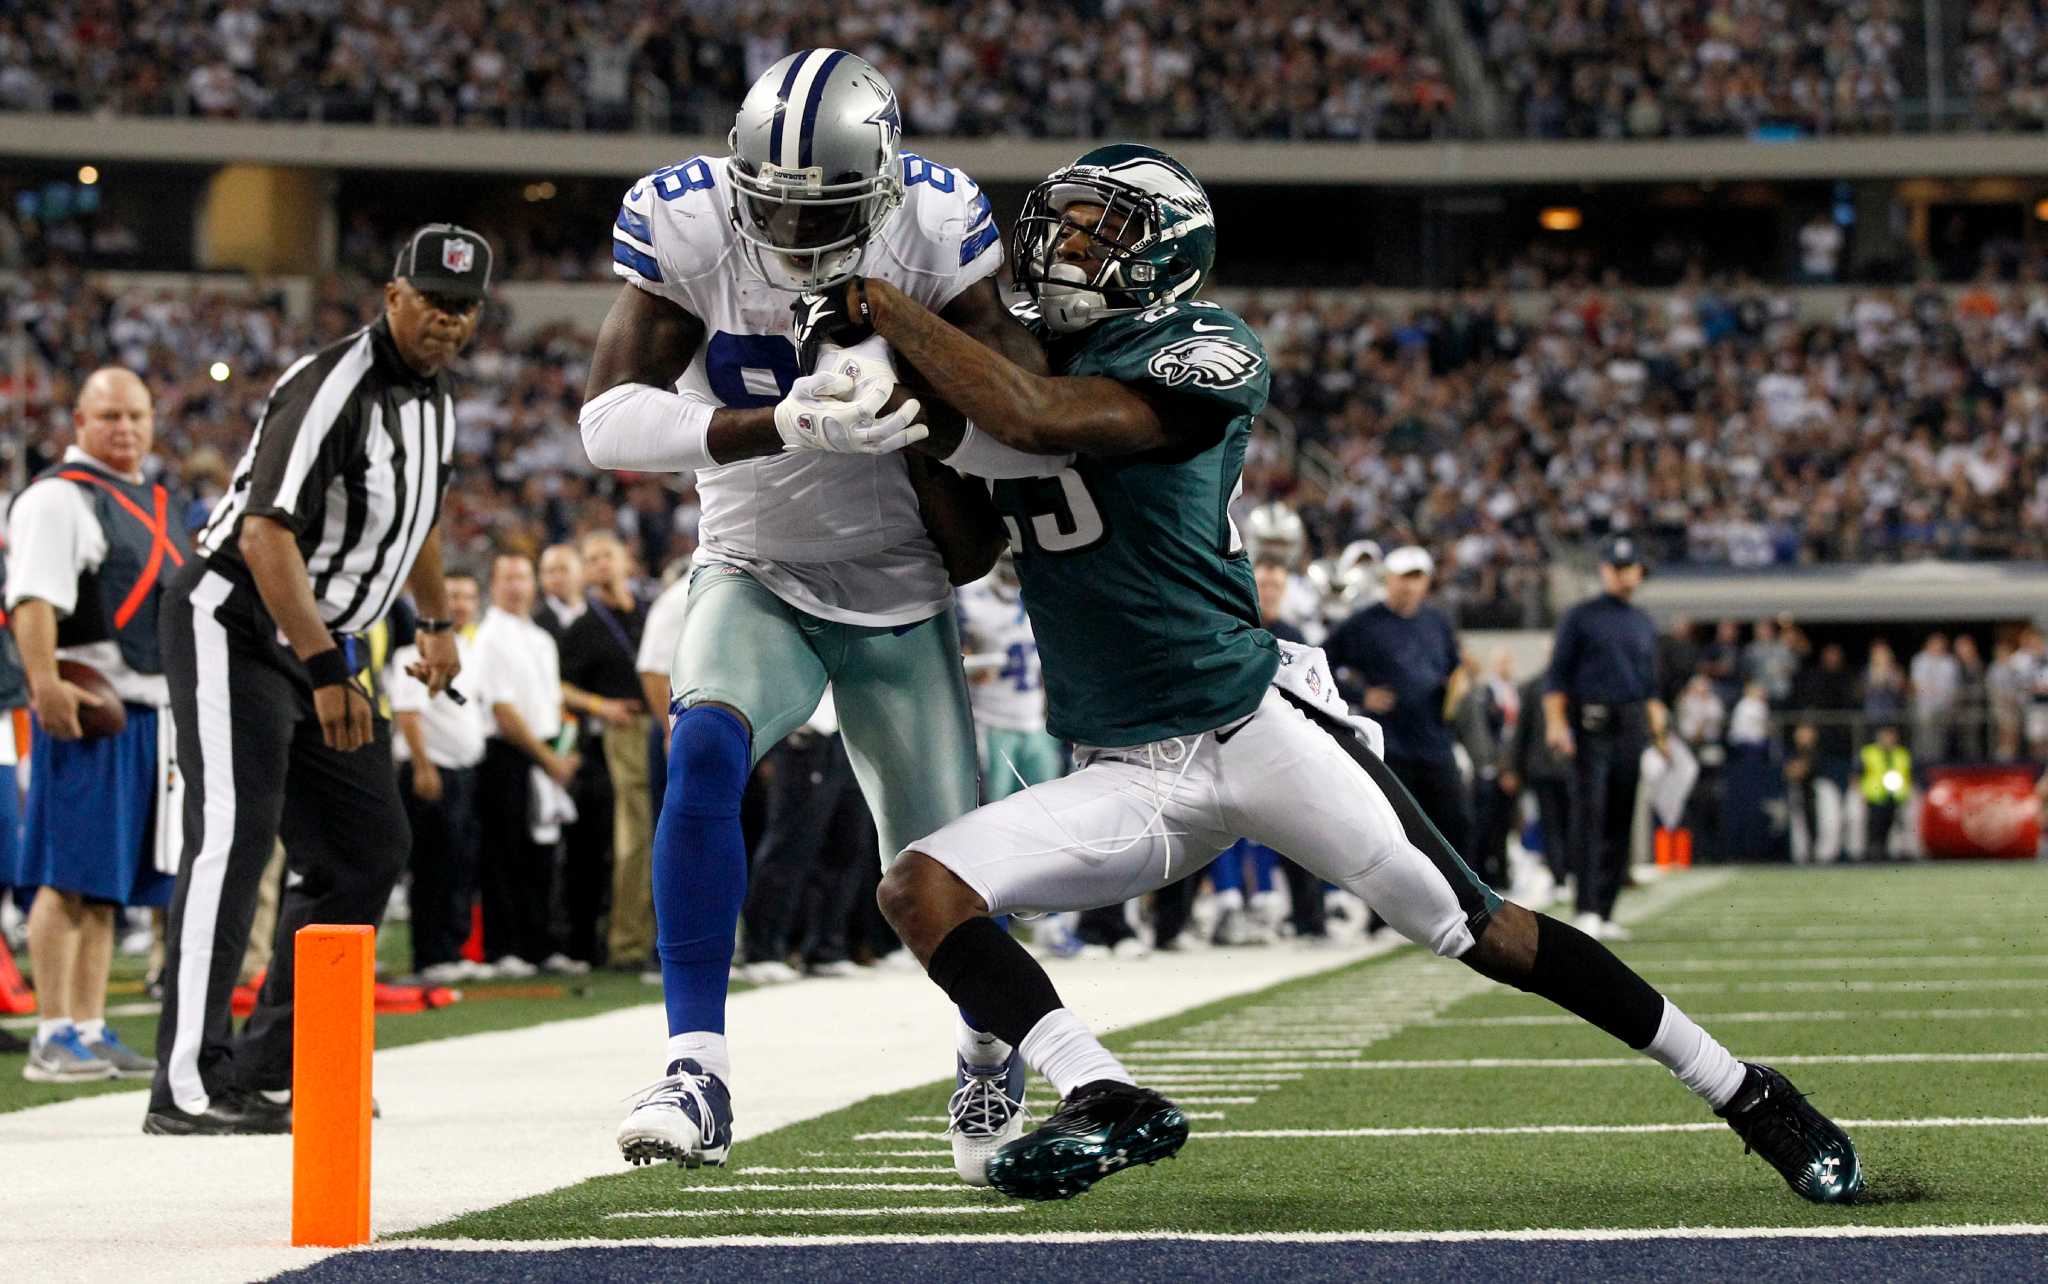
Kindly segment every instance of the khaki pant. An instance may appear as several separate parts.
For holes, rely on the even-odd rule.
[[[608,939],[608,956],[614,960],[650,960],[654,956],[657,937],[652,894],[652,845],[654,825],[650,792],[650,719],[643,716],[626,725],[607,726],[601,739],[613,792],[613,894]]]

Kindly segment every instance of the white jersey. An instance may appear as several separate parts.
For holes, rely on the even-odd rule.
[[[960,589],[957,604],[962,643],[970,658],[969,698],[976,723],[986,728],[1043,732],[1045,728],[1045,700],[1038,649],[1020,595],[1014,587],[999,587],[991,576]]]
[[[925,529],[903,459],[803,451],[704,469],[696,477],[702,504],[699,559],[741,567],[789,604],[827,620],[865,625],[894,626],[921,621],[945,609],[952,595],[940,555]],[[750,408],[776,405],[799,374],[791,332],[793,294],[770,287],[746,264],[732,216],[728,159],[699,156],[644,177],[627,193],[613,229],[614,272],[631,283],[683,307],[705,325],[705,337],[678,388],[728,407]],[[1000,267],[1003,251],[988,199],[967,175],[905,152],[902,156],[904,200],[871,241],[862,271],[891,283],[935,312]]]
[[[1282,597],[1279,610],[1280,619],[1300,631],[1309,645],[1320,645],[1328,631],[1321,616],[1322,596],[1311,581],[1301,574],[1290,573],[1287,585]]]

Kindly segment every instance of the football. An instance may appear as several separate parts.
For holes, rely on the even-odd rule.
[[[78,713],[82,732],[85,738],[104,738],[120,734],[126,727],[125,706],[106,677],[97,669],[78,661],[60,660],[58,664],[59,677],[102,701],[97,707],[80,702]]]

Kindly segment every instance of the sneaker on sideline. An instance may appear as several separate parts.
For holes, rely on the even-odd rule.
[[[539,969],[531,963],[515,955],[506,955],[491,965],[494,974],[497,978],[518,980],[529,979],[538,975]]]
[[[548,956],[540,965],[540,970],[552,975],[572,977],[581,977],[589,974],[592,966],[586,961],[572,959],[559,951]]]
[[[32,1040],[28,1057],[22,1069],[23,1078],[29,1082],[63,1084],[101,1081],[116,1078],[119,1072],[112,1063],[94,1054],[84,1043],[74,1026],[67,1025],[46,1038],[39,1035]]]

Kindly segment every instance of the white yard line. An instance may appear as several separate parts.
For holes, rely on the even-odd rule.
[[[1947,993],[1952,991],[1985,990],[2031,991],[2048,994],[2048,977],[2036,978],[1919,978],[1888,981],[1846,980],[1825,980],[1750,982],[1682,982],[1659,986],[1668,995],[1711,993]]]
[[[681,1209],[621,1211],[603,1214],[603,1220],[680,1219],[759,1217],[780,1218],[855,1218],[917,1216],[962,1216],[995,1215],[1024,1212],[1030,1205],[1014,1203],[952,1206],[896,1206],[841,1208],[762,1208],[748,1207],[709,1209]]]
[[[1717,1023],[1757,1023],[1817,1021],[2035,1019],[2048,1015],[2048,1008],[1985,1008],[1963,1009],[1923,1008],[1852,1010],[1801,1010],[1720,1012],[1688,1010],[1687,1015],[1708,1028]],[[1584,1024],[1580,1018],[1570,1015],[1522,1015],[1468,1018],[1440,1018],[1421,1023],[1431,1027],[1490,1027],[1575,1026]],[[1156,1047],[1182,1046],[1161,1043],[1141,1046]]]
[[[1728,1126],[1721,1122],[1675,1123],[1618,1125],[1564,1124],[1559,1125],[1400,1127],[1337,1129],[1285,1129],[1203,1130],[1191,1133],[1191,1137],[1205,1139],[1284,1139],[1383,1138],[1536,1135],[1612,1135],[1717,1132]],[[2048,1116],[2014,1117],[1935,1117],[1919,1119],[1845,1119],[1836,1121],[1844,1128],[1885,1129],[2027,1128],[2048,1127]]]
[[[1645,1056],[1625,1057],[1533,1058],[1400,1059],[1366,1059],[1276,1062],[1260,1067],[1248,1067],[1247,1073],[1256,1077],[1263,1070],[1342,1071],[1372,1071],[1631,1068],[1662,1068]],[[1903,1053],[1784,1055],[1758,1054],[1748,1059],[1775,1066],[1858,1064],[1987,1064],[2010,1063],[2034,1064],[2048,1062],[2048,1052],[2003,1052],[1967,1053],[1915,1052]],[[1126,1065],[1147,1082],[1154,1081],[1146,1068],[1152,1063],[1127,1058]]]
[[[9,1171],[34,1177],[9,1183],[5,1198],[7,1278],[44,1279],[104,1275],[166,1283],[256,1279],[319,1259],[324,1251],[288,1247],[291,1153],[287,1138],[166,1138],[141,1135],[144,1096],[139,1092],[102,1095],[0,1115],[0,1148]],[[658,1072],[666,1027],[658,1002],[644,1006],[540,1026],[414,1045],[377,1054],[375,1086],[384,1114],[374,1133],[372,1217],[375,1233],[387,1235],[624,1169],[612,1140],[627,1094]],[[935,987],[917,973],[869,972],[857,978],[768,987],[733,996],[730,1015],[740,1159],[748,1136],[952,1074],[953,1015]],[[1127,1026],[1353,963],[1391,942],[1363,949],[1203,951],[1159,961],[1065,961],[1051,969],[1065,1001],[1102,1030]],[[933,1149],[902,1156],[935,1162],[951,1152]],[[829,1073],[795,1073],[797,1067],[829,1067]],[[863,1150],[862,1159],[897,1157]]]

